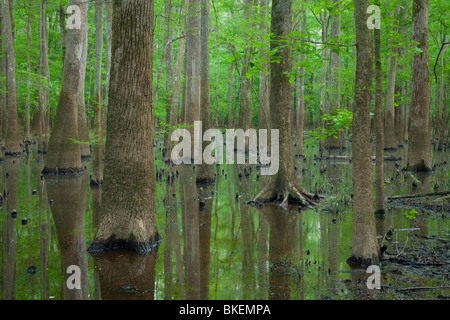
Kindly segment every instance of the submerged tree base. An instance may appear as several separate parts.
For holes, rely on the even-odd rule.
[[[379,265],[379,259],[378,255],[373,255],[370,257],[356,257],[355,255],[351,255],[346,261],[348,264],[357,266],[366,267],[370,266],[371,265]]]
[[[276,180],[271,183],[263,190],[259,194],[256,198],[254,202],[261,203],[280,203],[280,206],[286,206],[289,204],[297,204],[303,207],[312,207],[317,206],[317,201],[321,199],[318,195],[314,195],[306,191],[302,188],[293,184],[293,183],[288,181],[282,185],[279,185]]]
[[[157,233],[151,236],[149,240],[144,242],[136,240],[133,234],[129,239],[118,239],[115,234],[111,235],[108,239],[104,240],[94,240],[90,247],[86,250],[90,253],[94,253],[112,250],[126,250],[136,252],[144,253],[149,252],[162,241],[162,237]]]

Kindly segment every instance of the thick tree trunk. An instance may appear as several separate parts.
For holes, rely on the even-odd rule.
[[[21,154],[20,143],[20,129],[18,117],[18,110],[16,89],[15,68],[15,57],[13,31],[10,9],[10,4],[8,0],[2,0],[2,15],[4,42],[6,49],[6,79],[7,84],[6,89],[7,89],[6,100],[6,115],[5,150],[5,155],[9,155],[16,156]]]
[[[428,20],[429,0],[414,0],[412,11],[412,40],[420,43],[416,46],[422,51],[419,54],[413,53],[411,99],[411,112],[407,161],[408,170],[419,171],[431,171],[432,166],[431,157],[431,151],[429,125],[430,113],[430,82],[429,59],[428,36]]]
[[[210,96],[210,88],[209,65],[210,60],[209,57],[209,46],[210,30],[209,26],[210,22],[210,0],[202,0],[201,13],[201,92],[201,113],[200,118],[202,122],[202,138],[206,130],[212,129],[212,126]],[[214,170],[214,166],[206,163],[199,164],[199,166],[197,174],[196,183],[215,183]],[[211,142],[203,141],[202,151]]]
[[[102,144],[103,140],[103,123],[102,116],[103,112],[102,79],[103,43],[103,4],[104,0],[96,0],[95,3],[95,51],[96,59],[94,89],[94,97],[93,112],[94,110],[93,127],[96,139],[93,150],[92,173],[90,181],[90,185],[101,185],[103,181],[103,148]]]
[[[270,67],[271,78],[270,81],[270,115],[271,129],[279,129],[279,169],[277,173],[271,176],[267,186],[256,196],[256,201],[263,202],[279,202],[283,205],[290,203],[296,203],[302,206],[314,205],[313,195],[307,192],[301,187],[296,179],[293,162],[293,149],[291,137],[291,128],[292,126],[290,113],[293,106],[293,98],[292,100],[293,87],[288,79],[291,72],[291,48],[285,45],[289,41],[288,36],[292,28],[292,0],[274,0],[272,3],[272,20],[271,32],[273,35],[271,42],[271,52],[277,52],[275,58],[280,59],[279,63],[271,62]],[[270,152],[274,152],[273,145]]]
[[[118,249],[124,249],[141,252],[149,251],[162,239],[157,231],[156,218],[153,140],[154,139],[152,90],[153,64],[154,1],[136,0],[132,1],[114,2],[113,19],[112,68],[110,90],[110,102],[108,110],[104,181],[102,199],[102,217],[94,240],[89,249],[90,252]]]
[[[78,173],[84,171],[82,166],[78,131],[78,117],[80,97],[80,92],[84,91],[79,87],[84,85],[84,75],[83,64],[81,60],[83,48],[83,29],[87,28],[87,21],[88,3],[82,0],[71,0],[70,4],[80,6],[82,23],[81,29],[76,29],[68,30],[67,43],[67,49],[64,64],[60,95],[51,136],[49,142],[48,151],[44,173]]]
[[[355,98],[353,114],[352,141],[353,165],[353,225],[352,248],[351,255],[346,262],[366,266],[379,264],[379,258],[380,250],[377,242],[373,209],[372,180],[372,163],[370,149],[370,106],[373,62],[372,51],[372,41],[371,30],[367,28],[366,22],[369,17],[366,11],[369,4],[367,0],[355,0],[354,3],[355,10],[354,14],[356,34],[357,59],[356,70]]]

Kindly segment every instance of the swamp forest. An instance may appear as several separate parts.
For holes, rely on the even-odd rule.
[[[0,292],[2,300],[448,300],[450,296],[450,202],[449,89],[450,1],[444,0],[17,0],[1,0],[0,29]]]

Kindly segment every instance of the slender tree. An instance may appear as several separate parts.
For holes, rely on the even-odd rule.
[[[141,252],[150,251],[161,239],[157,229],[156,216],[153,142],[154,138],[152,89],[153,73],[154,1],[143,0],[113,1],[113,23],[112,60],[109,107],[108,107],[104,178],[101,221],[96,236],[88,251],[93,252],[116,249],[123,249]]]
[[[209,73],[210,69],[209,66],[210,62],[209,55],[209,48],[210,30],[209,26],[210,22],[210,0],[202,0],[201,19],[201,94],[201,113],[200,118],[202,122],[202,137],[205,131],[212,128],[212,126],[210,96],[210,80]],[[196,183],[215,183],[214,172],[214,167],[206,163],[201,163],[198,169]],[[206,141],[203,141],[203,146],[202,150],[210,143]]]
[[[5,64],[7,82],[6,105],[4,106],[6,110],[5,155],[10,155],[15,156],[20,155],[20,128],[18,116],[17,94],[16,87],[16,74],[15,59],[13,25],[10,10],[12,9],[8,0],[2,0],[2,16],[4,41],[6,49],[6,66]]]
[[[372,162],[370,150],[370,107],[372,76],[373,63],[372,42],[371,30],[367,26],[367,20],[370,18],[366,11],[369,5],[368,0],[355,0],[354,3],[355,10],[354,15],[356,34],[356,45],[357,51],[355,96],[353,112],[352,142],[353,164],[353,224],[352,247],[351,255],[346,262],[365,266],[378,264],[380,251],[377,242],[373,209],[372,176]]]

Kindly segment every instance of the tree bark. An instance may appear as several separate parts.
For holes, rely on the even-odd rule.
[[[153,74],[154,1],[142,0],[133,1],[115,1],[113,11],[112,67],[110,89],[110,100],[107,119],[107,133],[102,201],[102,215],[98,231],[89,249],[90,252],[120,249],[142,252],[149,252],[161,239],[157,229],[156,218],[153,139],[154,139],[152,90]]]
[[[269,100],[269,75],[264,71],[266,70],[261,70],[259,74],[259,104],[260,102],[258,117],[258,129],[270,129]],[[260,0],[261,9],[260,18],[261,18],[260,29],[262,35],[267,35],[269,30],[268,26],[266,26],[266,18],[268,11],[268,0]],[[268,55],[266,52],[269,48],[269,44],[264,46],[262,56],[261,58],[266,61],[268,59]],[[266,65],[266,62],[263,67],[264,69],[268,67],[268,60]],[[228,109],[231,111],[231,101]],[[264,41],[264,39],[261,35],[261,41]],[[229,101],[231,96],[229,93]]]
[[[297,111],[296,138],[296,155],[298,156],[303,155],[303,134],[306,114],[305,109],[305,68],[302,64],[304,63],[305,59],[305,54],[301,53],[299,60],[301,65],[297,73],[296,85],[297,99],[296,101],[297,105]],[[302,21],[299,21],[298,26],[298,32],[306,32],[307,20],[306,13],[302,13]]]
[[[270,121],[272,129],[279,129],[279,169],[277,173],[271,176],[265,188],[256,196],[256,201],[261,202],[280,202],[284,206],[290,203],[295,203],[304,206],[316,205],[313,199],[313,195],[307,192],[301,187],[296,179],[293,162],[293,149],[291,137],[291,128],[292,126],[290,113],[293,106],[293,98],[292,100],[293,87],[288,79],[292,69],[291,60],[291,48],[286,45],[289,41],[288,37],[292,28],[292,0],[275,0],[272,2],[271,25],[271,32],[274,36],[271,40],[271,51],[276,53],[274,59],[279,60],[279,63],[271,62],[270,67]],[[273,149],[271,145],[271,153]]]
[[[385,214],[385,203],[384,180],[384,126],[382,106],[382,72],[381,49],[381,35],[380,29],[374,29],[374,38],[375,46],[374,44],[375,76],[376,85],[375,92],[375,121],[376,143],[376,203],[375,214]]]
[[[429,59],[428,32],[428,20],[429,0],[414,0],[412,11],[412,40],[420,43],[416,46],[422,51],[419,54],[413,53],[411,99],[409,142],[407,158],[407,164],[408,170],[417,171],[432,171],[430,135],[429,129],[430,109],[430,82]]]
[[[93,124],[94,134],[96,138],[94,144],[93,150],[92,173],[90,181],[90,185],[101,185],[103,181],[103,149],[102,145],[103,141],[103,123],[102,116],[103,112],[102,79],[103,44],[103,4],[104,0],[95,0],[95,53],[96,57],[94,87],[94,95],[93,114],[94,112]]]
[[[18,117],[18,111],[16,87],[15,62],[14,42],[12,20],[11,22],[10,4],[8,0],[2,0],[2,16],[4,41],[6,49],[6,77],[7,81],[6,106],[6,115],[5,150],[5,155],[17,156],[21,154],[20,143],[20,127]]]
[[[378,265],[380,252],[377,241],[373,209],[372,182],[372,163],[370,149],[370,106],[373,62],[372,51],[372,43],[371,32],[366,23],[369,16],[366,12],[369,4],[367,0],[355,0],[354,3],[355,10],[354,15],[356,34],[357,61],[356,65],[355,98],[354,102],[352,134],[353,172],[353,224],[352,247],[351,255],[347,261],[348,263],[361,265],[361,266]]]
[[[209,26],[210,22],[210,0],[202,0],[201,13],[201,65],[200,69],[201,75],[201,113],[200,118],[202,122],[202,138],[206,130],[212,129],[210,94],[209,60],[209,46],[210,30]],[[196,183],[215,183],[214,170],[214,166],[206,163],[199,164],[199,166],[197,174]],[[203,141],[202,151],[211,142]]]
[[[30,0],[28,5],[27,22],[26,28],[27,32],[27,83],[28,89],[27,87],[26,102],[25,120],[24,135],[24,140],[25,144],[30,142],[30,111],[31,97],[30,93],[31,89],[31,78],[30,80],[31,68],[30,54],[31,48],[31,27],[33,7],[33,0]]]

